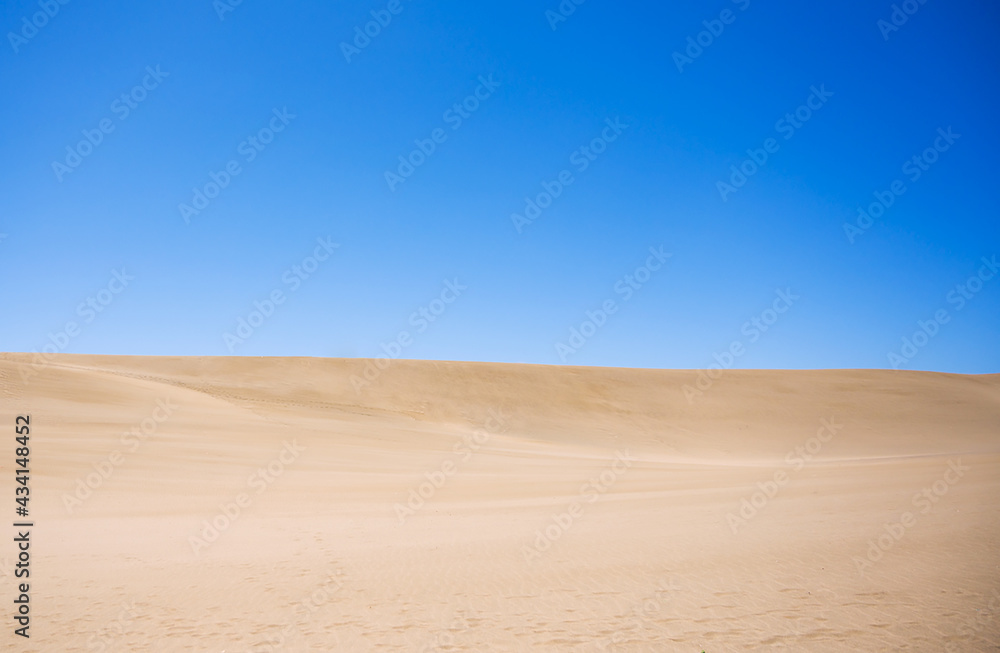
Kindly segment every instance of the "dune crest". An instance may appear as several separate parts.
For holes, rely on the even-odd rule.
[[[519,651],[990,650],[1000,639],[1000,377],[872,370],[726,371],[701,390],[697,372],[397,360],[380,370],[373,361],[355,359],[59,356],[45,362],[26,354],[0,354],[0,390],[10,425],[16,415],[31,413],[36,592],[31,650],[424,651]],[[3,491],[13,495],[12,475],[7,473]]]

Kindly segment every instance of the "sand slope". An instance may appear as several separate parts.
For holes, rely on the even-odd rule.
[[[29,645],[6,629],[0,640],[28,651],[708,651],[1000,651],[1000,377],[881,371],[728,371],[689,403],[681,389],[696,382],[696,372],[411,361],[393,361],[384,371],[363,360],[282,358],[159,358],[62,355],[41,366],[24,354],[0,354],[1,419],[12,429],[16,414],[32,415],[33,626]],[[2,596],[11,605],[13,545],[5,535],[0,551]],[[0,490],[12,505],[13,490],[12,452],[0,457]]]

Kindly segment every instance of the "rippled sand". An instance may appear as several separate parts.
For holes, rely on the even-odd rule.
[[[707,651],[988,651],[1000,648],[1000,377],[883,371],[728,371],[689,403],[681,388],[696,383],[696,372],[411,361],[394,361],[382,371],[362,360],[283,358],[158,358],[61,355],[43,365],[24,354],[0,354],[0,389],[10,430],[18,413],[32,417],[32,638],[26,642],[6,628],[0,639],[26,651]],[[3,596],[12,601],[14,545],[6,535],[0,553]],[[14,496],[13,450],[1,459],[3,496]]]

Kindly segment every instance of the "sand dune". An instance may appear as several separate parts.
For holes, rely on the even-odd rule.
[[[32,417],[32,639],[1,636],[24,651],[707,651],[1000,651],[1000,377],[864,370],[725,372],[689,402],[682,387],[696,384],[697,372],[393,360],[383,371],[366,360],[283,358],[176,358],[61,355],[42,364],[25,354],[1,354],[0,387],[7,424],[23,413]],[[9,606],[14,588],[14,543],[4,537],[0,570]],[[3,496],[14,495],[13,451],[1,459]]]

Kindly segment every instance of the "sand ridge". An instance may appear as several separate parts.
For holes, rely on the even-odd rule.
[[[360,392],[355,389],[368,361],[354,359],[61,356],[39,365],[27,354],[0,354],[0,387],[6,421],[30,412],[34,424],[35,626],[29,650],[296,651],[537,651],[994,650],[1000,643],[1000,621],[990,603],[1000,586],[1000,375],[973,376],[879,370],[727,371],[691,402],[681,390],[697,372],[396,360]],[[9,564],[0,569],[9,593]],[[14,493],[9,472],[2,491]]]

